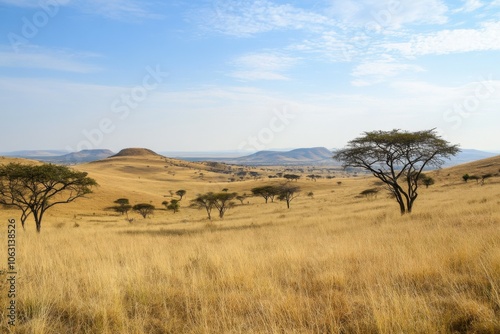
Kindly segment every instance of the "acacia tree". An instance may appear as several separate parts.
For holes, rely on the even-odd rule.
[[[219,211],[219,216],[222,220],[226,211],[234,206],[234,202],[231,201],[237,196],[237,193],[233,193],[223,192],[217,193],[209,192],[205,194],[199,195],[194,199],[192,201],[193,205],[199,208],[204,208],[206,211],[209,219],[211,219],[211,212],[214,207]]]
[[[174,214],[179,211],[180,207],[179,201],[181,200],[172,199],[170,203],[166,205],[166,208],[169,210],[173,211]]]
[[[177,194],[180,198],[181,201],[182,199],[185,195],[186,194],[186,190],[181,189],[181,190],[176,191],[176,196]]]
[[[133,207],[129,204],[129,200],[126,198],[120,198],[114,201],[114,203],[119,205],[111,208],[122,215],[125,214],[126,214],[127,220],[129,219],[128,217],[128,213],[132,208]]]
[[[81,172],[73,170],[66,166],[62,166],[50,164],[36,165],[25,165],[17,163],[8,163],[10,164],[0,166],[0,204],[19,208],[22,212],[21,217],[21,222],[24,229],[25,220],[32,214],[34,218],[37,232],[40,233],[41,229],[42,220],[46,211],[50,208],[58,204],[69,203],[92,192],[92,187],[97,186],[97,182],[93,179],[87,176],[87,172]]]
[[[269,198],[273,202],[274,202],[274,198],[278,193],[278,188],[274,186],[268,185],[270,186],[266,186],[256,187],[250,190],[254,196],[260,196],[264,198],[265,199],[265,203],[268,203]]]
[[[299,186],[295,186],[287,184],[286,184],[279,187],[278,199],[282,201],[286,201],[288,210],[290,207],[290,203],[294,198],[298,197],[301,190]]]
[[[151,204],[145,203],[140,203],[133,206],[133,210],[139,213],[143,218],[147,218],[147,216],[153,214],[155,209],[155,206]]]
[[[220,192],[222,193],[218,193],[214,194],[213,203],[214,207],[219,211],[219,216],[222,220],[226,211],[234,206],[234,202],[231,201],[237,196],[237,193]]]
[[[215,194],[213,192],[209,192],[205,194],[199,194],[191,201],[193,205],[193,206],[197,207],[201,209],[205,209],[207,213],[208,219],[211,220],[211,212],[214,206],[215,197],[214,199]]]
[[[381,131],[365,132],[363,136],[350,141],[347,147],[336,152],[333,158],[342,162],[344,168],[355,167],[366,169],[386,184],[390,191],[394,196],[399,205],[401,214],[411,213],[413,206],[418,194],[419,177],[425,167],[434,167],[439,168],[444,162],[444,158],[448,159],[460,151],[457,145],[452,145],[438,136],[435,129],[413,132],[403,131],[395,129],[391,131]]]

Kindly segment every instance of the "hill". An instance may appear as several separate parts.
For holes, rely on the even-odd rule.
[[[445,162],[445,166],[451,166],[458,165],[470,162],[488,158],[493,157],[497,155],[496,153],[487,152],[474,149],[461,149],[461,151],[454,157],[450,160]]]
[[[40,159],[44,161],[48,161],[56,163],[69,164],[76,164],[94,161],[103,159],[109,157],[115,153],[111,151],[106,149],[96,149],[92,150],[84,150],[77,152],[71,153],[61,156],[57,157],[53,157],[46,159]]]
[[[123,157],[142,156],[155,156],[160,157],[161,155],[149,149],[143,148],[126,148],[121,150],[121,151],[111,157]]]
[[[301,148],[288,151],[260,151],[250,155],[234,159],[226,160],[228,162],[244,165],[319,165],[324,164],[329,165],[333,165],[332,155],[331,151],[324,147],[316,147],[312,148]]]
[[[439,180],[447,181],[445,182],[450,183],[459,183],[463,182],[462,175],[469,174],[470,176],[475,175],[479,177],[489,174],[496,176],[500,175],[500,155],[498,155],[493,157],[479,160],[458,165],[438,170],[434,172]]]

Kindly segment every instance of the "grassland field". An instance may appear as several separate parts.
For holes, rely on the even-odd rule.
[[[378,186],[374,177],[363,175],[351,178],[339,172],[334,179],[307,180],[303,177],[295,183],[302,188],[301,196],[293,200],[289,210],[283,202],[265,203],[262,197],[250,197],[229,210],[223,220],[215,218],[210,223],[204,211],[188,207],[195,194],[228,188],[230,192],[249,193],[252,187],[283,182],[264,175],[274,173],[272,168],[262,171],[263,179],[228,182],[228,175],[212,172],[205,165],[155,157],[122,157],[72,167],[89,173],[99,184],[92,194],[71,204],[57,206],[48,211],[38,236],[33,221],[28,220],[26,230],[17,229],[17,320],[15,328],[7,325],[6,251],[0,251],[0,312],[2,333],[356,333],[500,333],[500,177],[493,177],[482,185],[460,180],[464,173],[499,173],[500,157],[428,173],[436,179],[434,186],[420,188],[413,214],[401,216],[396,202],[382,191],[374,198],[358,197],[362,190]],[[119,197],[127,197],[132,204],[142,202],[155,204],[155,214],[145,219],[135,213],[129,213],[135,219],[131,224],[121,215],[106,209]],[[178,214],[162,209],[161,203],[172,198],[169,191],[187,190]],[[1,243],[6,242],[7,218],[19,218],[19,211],[0,209]],[[4,158],[0,163],[12,161]]]

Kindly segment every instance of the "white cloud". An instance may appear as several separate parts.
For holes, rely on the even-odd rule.
[[[215,0],[213,7],[197,13],[197,16],[201,17],[202,24],[208,29],[215,30],[224,34],[242,37],[247,37],[256,34],[274,30],[293,29],[299,29],[312,30],[316,27],[326,24],[332,24],[325,16],[298,8],[289,4],[279,5],[267,0]]]
[[[484,6],[484,4],[479,0],[465,0],[463,6],[457,10],[455,11],[458,12],[471,12],[476,10]]]
[[[382,30],[385,29],[397,29],[409,24],[442,24],[448,21],[447,15],[448,9],[442,0],[399,1],[355,0],[348,0],[346,1],[334,1],[329,11],[331,15],[348,26],[362,26],[368,29]]]
[[[289,80],[282,72],[286,71],[296,63],[298,59],[289,57],[285,55],[272,53],[253,53],[238,57],[238,58],[233,61],[233,64],[238,70],[232,72],[229,76],[247,80]]]
[[[8,48],[4,47],[0,49],[0,67],[17,68],[33,68],[68,72],[85,73],[97,71],[100,69],[96,66],[85,63],[81,60],[91,57],[97,57],[93,54],[75,54],[60,50],[49,50],[37,47],[26,47],[18,52],[13,52]]]
[[[162,17],[162,15],[157,14],[152,10],[148,8],[148,1],[128,0],[108,0],[104,1],[100,0],[77,1],[72,2],[82,10],[90,14],[96,14],[105,17],[118,20],[141,19],[157,19]]]
[[[0,0],[0,4],[5,4],[11,6],[30,8],[44,8],[48,6],[72,6],[88,14],[97,15],[118,20],[143,19],[149,19],[160,18],[161,16],[148,8],[149,6],[148,2],[136,0],[72,0]]]
[[[383,82],[390,78],[395,77],[403,73],[424,71],[423,67],[411,64],[399,63],[389,57],[386,59],[369,62],[365,62],[358,65],[354,68],[351,74],[355,79],[350,83],[354,86],[367,86]]]
[[[436,55],[477,51],[481,51],[500,50],[500,22],[490,22],[484,24],[478,29],[467,29],[445,30],[429,34],[421,34],[414,37],[408,42],[400,43],[389,43],[385,45],[386,50],[396,50],[408,57],[435,54]]]

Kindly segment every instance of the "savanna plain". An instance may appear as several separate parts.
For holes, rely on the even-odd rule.
[[[190,207],[190,201],[198,194],[228,188],[229,192],[248,193],[256,186],[281,183],[284,179],[268,179],[277,169],[256,170],[265,177],[228,182],[228,175],[214,172],[204,164],[145,155],[118,157],[72,167],[86,172],[100,184],[93,193],[70,204],[57,206],[47,212],[40,235],[36,233],[33,221],[27,220],[26,230],[17,229],[17,322],[14,329],[6,324],[6,251],[0,251],[2,333],[337,333],[500,333],[500,177],[491,177],[483,186],[474,181],[463,182],[462,174],[499,173],[500,157],[427,173],[437,181],[427,189],[421,185],[413,213],[401,216],[397,203],[381,190],[376,197],[359,197],[362,190],[379,186],[370,175],[349,176],[339,171],[330,179],[306,180],[305,175],[294,183],[302,188],[301,195],[293,200],[290,209],[281,201],[265,203],[263,197],[249,197],[229,210],[223,218],[208,220],[204,211]],[[131,212],[129,222],[122,215],[105,209],[124,196],[133,203],[151,203],[158,209],[148,219]],[[161,209],[163,200],[174,198],[177,189],[187,190],[178,213]],[[7,218],[18,218],[20,212],[3,208],[0,213],[3,229],[0,233],[6,249]],[[0,163],[13,161],[5,157]]]

